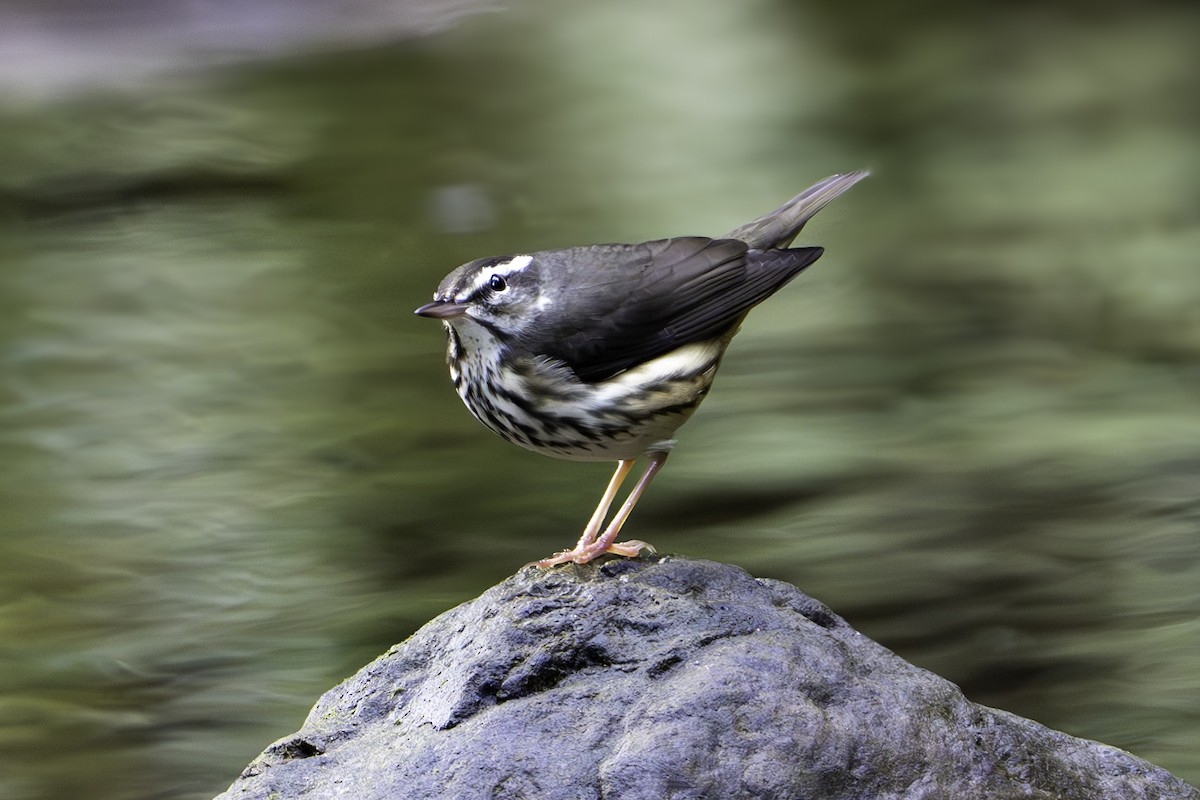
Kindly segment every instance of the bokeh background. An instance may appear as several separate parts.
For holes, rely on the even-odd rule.
[[[584,243],[725,232],[829,173],[867,167],[875,174],[821,214],[802,239],[828,248],[820,264],[753,314],[732,348],[715,389],[626,530],[665,551],[721,560],[797,584],[901,655],[958,683],[972,699],[1127,749],[1200,784],[1200,13],[1192,3],[961,4],[682,0],[345,1],[10,0],[0,7],[0,790],[2,798],[211,798],[267,743],[296,729],[318,695],[441,611],[472,597],[529,561],[572,543],[608,477],[608,466],[554,462],[503,443],[471,420],[448,385],[440,326],[411,315],[451,267],[478,256]]]

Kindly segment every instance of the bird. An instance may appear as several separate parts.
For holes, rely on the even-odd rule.
[[[505,440],[543,455],[574,461],[616,461],[616,469],[575,547],[530,563],[539,567],[588,563],[604,554],[633,557],[652,546],[641,540],[616,541],[627,519],[676,444],[675,431],[691,417],[708,393],[727,348],[748,313],[822,256],[823,247],[789,247],[810,218],[869,174],[862,170],[828,176],[777,208],[717,238],[682,236],[631,244],[611,243],[480,258],[453,269],[439,284],[432,301],[414,310],[417,315],[442,321],[448,338],[446,359],[455,390],[475,418]],[[648,463],[626,499],[606,525],[609,510],[638,458]]]

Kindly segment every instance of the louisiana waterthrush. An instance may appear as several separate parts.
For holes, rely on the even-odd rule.
[[[618,461],[616,470],[575,548],[534,563],[541,566],[587,562],[606,552],[633,557],[649,545],[640,541],[615,542],[618,533],[674,445],[673,433],[689,418],[706,395],[726,349],[747,313],[821,256],[821,247],[788,248],[805,223],[828,203],[868,175],[863,171],[828,177],[771,212],[718,238],[680,237],[635,244],[604,244],[479,259],[458,267],[442,280],[432,302],[415,310],[418,315],[443,320],[448,337],[447,361],[455,388],[474,417],[507,441],[546,455],[576,461]],[[604,525],[610,505],[637,458],[648,457],[648,466],[613,519]]]

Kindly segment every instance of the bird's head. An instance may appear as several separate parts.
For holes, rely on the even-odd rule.
[[[499,337],[513,336],[527,328],[529,322],[545,304],[539,285],[539,271],[534,255],[523,254],[479,259],[460,266],[444,278],[434,296],[434,301],[418,308],[415,313],[421,316],[439,319],[456,328],[474,323],[486,328]]]

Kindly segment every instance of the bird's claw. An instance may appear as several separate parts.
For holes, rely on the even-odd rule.
[[[611,553],[627,557],[637,557],[643,549],[647,550],[651,553],[657,552],[653,546],[646,542],[639,540],[629,540],[629,541],[618,543],[614,543],[607,548],[605,552]]]
[[[524,566],[550,567],[565,563],[586,564],[607,552],[625,557],[637,557],[643,549],[653,552],[657,552],[653,546],[643,541],[637,540],[631,540],[625,542],[613,543],[605,547],[600,541],[588,546],[559,552],[550,557],[529,563]]]

